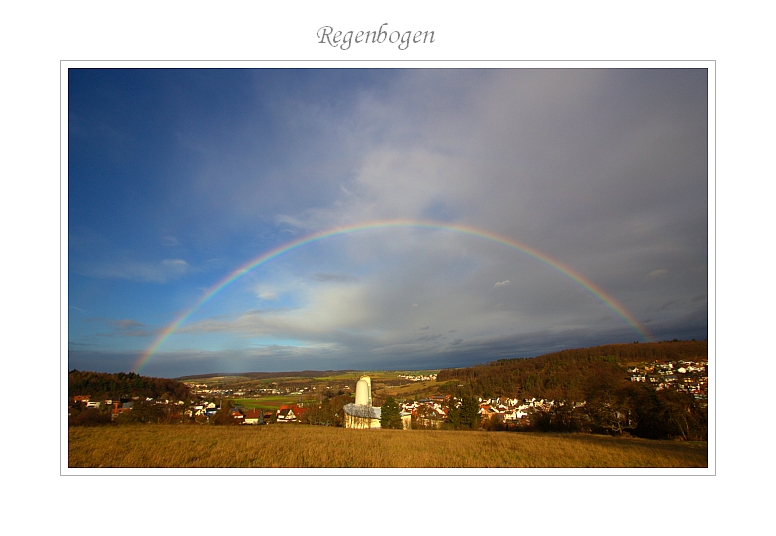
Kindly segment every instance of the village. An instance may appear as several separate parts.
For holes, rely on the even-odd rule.
[[[691,393],[696,400],[708,400],[708,362],[679,361],[674,362],[645,364],[628,369],[631,382],[644,382],[653,385],[656,390],[671,389],[681,392]]]
[[[222,407],[228,408],[232,423],[246,425],[286,424],[295,423],[324,424],[346,426],[341,406],[329,408],[330,416],[321,416],[321,402],[336,393],[346,400],[354,390],[349,382],[330,385],[283,385],[273,382],[266,387],[256,388],[230,388],[205,382],[186,382],[196,402],[145,397],[94,400],[88,395],[73,396],[70,404],[110,412],[111,421],[115,421],[141,404],[155,406],[165,422],[189,422],[212,423]],[[707,362],[677,361],[642,363],[627,369],[631,382],[642,382],[652,386],[656,390],[672,390],[689,393],[702,404],[707,404],[708,392]],[[529,426],[533,414],[550,412],[555,406],[564,406],[568,402],[537,398],[523,399],[516,397],[477,398],[479,422],[486,427],[490,423],[499,423],[507,428]],[[439,429],[448,420],[449,407],[460,407],[461,400],[451,395],[438,393],[397,400],[405,428]],[[413,382],[435,382],[436,374],[415,375],[401,374],[396,377]],[[287,400],[274,409],[256,407],[268,397]],[[574,408],[585,407],[586,401],[571,402]],[[379,427],[379,419],[373,419],[368,427]]]

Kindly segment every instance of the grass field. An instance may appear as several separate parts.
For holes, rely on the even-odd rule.
[[[299,395],[271,395],[273,396],[268,396],[252,398],[232,398],[228,400],[235,406],[251,409],[276,410],[281,406],[287,404],[296,404],[299,400]]]
[[[708,466],[707,443],[658,441],[577,434],[568,435],[554,434],[434,431],[356,430],[339,428],[289,425],[257,426],[166,425],[134,425],[136,426],[74,427],[69,428],[68,466],[72,468],[704,468]]]
[[[414,382],[403,385],[386,388],[380,391],[381,393],[399,398],[400,399],[410,399],[416,395],[422,398],[433,394],[437,394],[439,384],[434,380]]]

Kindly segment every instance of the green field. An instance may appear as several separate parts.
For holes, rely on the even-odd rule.
[[[708,466],[707,442],[675,442],[576,434],[558,434],[406,430],[363,430],[284,424],[267,426],[139,425],[91,427],[73,427],[69,429],[68,466],[72,468],[704,468]]]
[[[235,406],[250,409],[277,410],[281,406],[287,404],[296,404],[299,400],[299,395],[274,395],[270,396],[251,398],[233,398],[227,399]]]

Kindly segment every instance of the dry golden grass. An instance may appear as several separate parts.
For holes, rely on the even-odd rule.
[[[290,425],[222,427],[206,425],[135,425],[69,429],[68,462],[70,468],[602,468],[705,468],[708,464],[706,443],[687,443],[616,438],[588,435],[479,432],[366,430]]]

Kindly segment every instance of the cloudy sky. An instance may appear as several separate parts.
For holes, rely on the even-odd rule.
[[[70,69],[68,77],[68,368],[113,372],[135,370],[148,375],[179,376],[194,373],[318,369],[413,369],[468,365],[512,357],[529,357],[565,348],[649,340],[708,338],[707,70],[703,69],[172,69]]]

